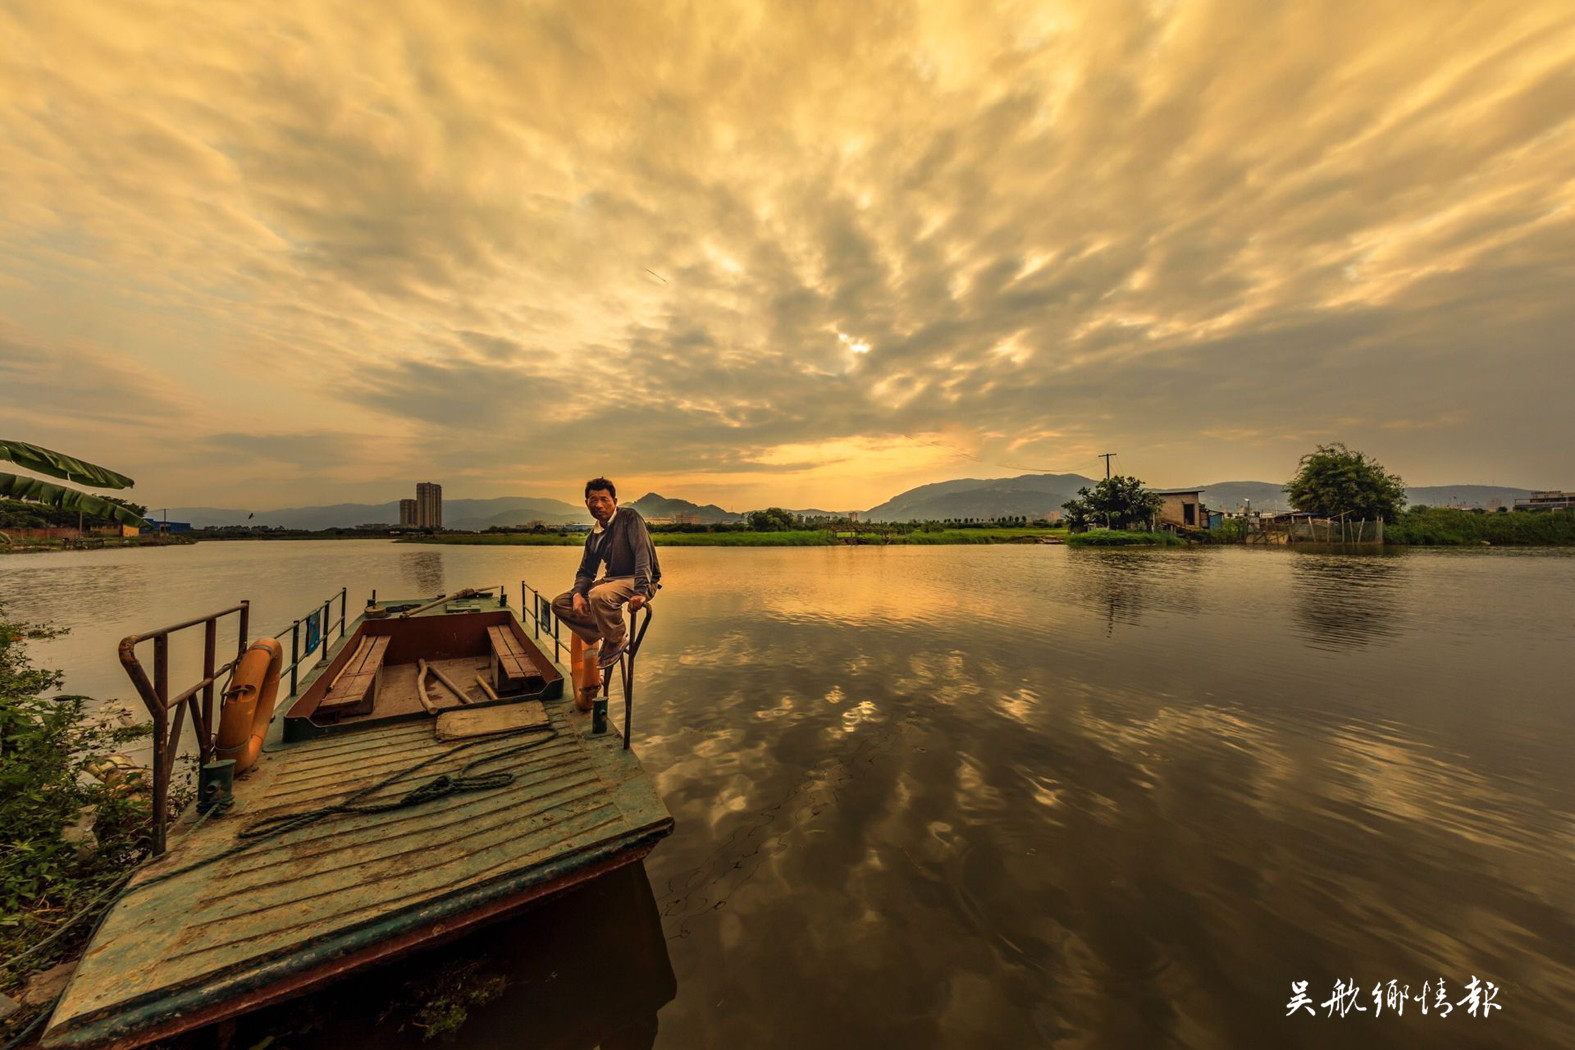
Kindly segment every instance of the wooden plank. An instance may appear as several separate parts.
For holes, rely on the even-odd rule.
[[[436,737],[440,740],[456,740],[522,730],[529,727],[547,725],[548,717],[540,701],[469,710],[455,710],[444,712],[439,716],[436,727]]]
[[[530,690],[530,677],[535,673],[534,665],[529,662],[517,639],[508,629],[502,626],[491,626],[487,631],[493,654],[493,688],[500,695],[510,695]]]
[[[318,706],[315,713],[336,718],[370,713],[375,705],[382,677],[382,668],[390,640],[386,637],[377,637],[358,648],[337,678],[332,688]]]
[[[314,713],[337,718],[349,715],[370,713],[375,701],[373,694],[377,679],[373,674],[352,674],[341,679],[332,693],[321,702]]]

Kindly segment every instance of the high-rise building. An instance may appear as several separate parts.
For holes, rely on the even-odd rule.
[[[413,499],[400,499],[399,504],[399,523],[400,527],[412,528],[416,527],[417,511],[417,501]]]
[[[423,482],[416,485],[416,504],[415,523],[417,528],[438,530],[442,530],[442,506],[441,485],[436,483]]]

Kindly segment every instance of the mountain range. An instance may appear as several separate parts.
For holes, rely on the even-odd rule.
[[[1079,487],[1096,485],[1096,480],[1079,474],[1027,474],[1012,478],[960,479],[924,485],[904,492],[858,515],[868,521],[936,520],[1020,516],[1042,518],[1076,496]],[[168,520],[190,522],[194,527],[245,525],[311,530],[353,527],[366,524],[398,524],[398,500],[380,504],[343,504],[255,512],[250,518],[245,510],[200,507],[169,508]],[[591,521],[583,507],[556,499],[537,497],[502,497],[490,499],[445,499],[442,512],[446,528],[478,531],[494,526],[524,525],[538,520],[550,527]],[[1493,508],[1529,496],[1529,490],[1500,486],[1460,485],[1407,488],[1407,499],[1412,504]],[[1252,481],[1228,481],[1199,486],[1205,506],[1234,511],[1248,502],[1253,509],[1273,512],[1289,510],[1282,484]],[[699,504],[650,492],[629,504],[646,518],[667,519],[683,516],[698,523],[712,524],[742,520],[748,512],[730,512],[714,504]],[[833,516],[844,513],[810,509],[792,511],[805,516]]]

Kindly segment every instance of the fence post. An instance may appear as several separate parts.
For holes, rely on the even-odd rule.
[[[319,663],[326,663],[328,659],[330,632],[331,598],[324,602],[322,613],[321,652]]]
[[[201,720],[199,727],[201,761],[205,764],[212,760],[212,740],[214,729],[213,715],[214,683],[210,681],[203,689]],[[207,620],[205,625],[204,648],[204,679],[214,678],[217,647],[217,617]]]
[[[299,645],[299,636],[300,620],[296,619],[292,624],[291,638],[290,696],[295,697],[298,685]]]

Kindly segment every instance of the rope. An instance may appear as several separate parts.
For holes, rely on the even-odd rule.
[[[379,813],[422,804],[457,793],[502,788],[513,781],[514,773],[498,772],[476,776],[471,775],[478,767],[521,754],[549,742],[557,736],[557,730],[550,726],[535,726],[473,740],[424,759],[355,792],[338,802],[312,810],[265,819],[243,827],[237,834],[240,841],[230,848],[182,867],[161,874],[128,888],[123,897],[244,852],[265,841],[299,829],[336,814],[358,814]],[[535,739],[476,759],[462,767],[457,774],[442,774],[391,802],[357,806],[358,802],[435,763],[446,760],[465,750],[523,735],[534,735]]]
[[[265,819],[243,827],[238,833],[239,841],[235,846],[182,867],[158,875],[135,886],[127,885],[134,873],[156,858],[145,858],[47,938],[0,964],[0,970],[11,970],[15,964],[54,942],[65,930],[95,910],[100,910],[90,940],[116,903],[135,892],[191,872],[246,851],[263,842],[337,814],[379,813],[419,805],[460,793],[500,789],[515,780],[515,774],[502,771],[474,774],[479,767],[520,754],[549,742],[559,734],[550,726],[535,726],[473,740],[424,759],[354,793],[339,802],[310,811]],[[522,735],[537,735],[535,739],[470,761],[456,773],[443,773],[390,802],[358,806],[353,804],[431,765],[471,748]],[[48,1014],[47,1010],[22,1033],[23,1038]],[[211,814],[211,810],[201,816],[191,830],[199,828]],[[14,1040],[0,1050],[10,1050],[19,1043]]]

